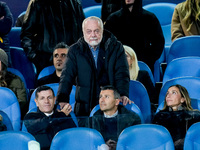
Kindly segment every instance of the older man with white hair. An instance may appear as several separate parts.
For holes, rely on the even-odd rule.
[[[123,45],[118,41],[114,35],[107,31],[103,30],[103,24],[101,19],[97,17],[92,16],[85,19],[82,24],[82,28],[84,36],[78,40],[75,44],[70,47],[67,57],[66,63],[60,78],[60,82],[59,89],[57,95],[57,102],[60,104],[61,108],[66,104],[69,103],[69,96],[72,88],[72,84],[76,82],[76,93],[75,114],[78,116],[88,116],[93,107],[99,103],[99,99],[100,87],[106,85],[112,85],[116,87],[120,94],[121,100],[125,103],[130,102],[128,98],[129,94],[129,74],[128,65],[123,47]]]

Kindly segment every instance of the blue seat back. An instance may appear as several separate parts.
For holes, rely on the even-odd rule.
[[[141,122],[142,123],[144,123],[144,119],[140,109],[139,108],[136,104],[132,103],[133,104],[128,104],[124,107],[131,111],[136,112],[134,113],[138,114],[139,118],[140,116]],[[100,109],[100,105],[99,104],[95,106],[90,113],[90,117],[92,117],[96,111],[98,111]],[[122,105],[122,103],[119,104]]]
[[[73,85],[72,90],[70,94],[70,103],[69,101],[70,105],[72,105],[72,110],[74,110],[75,98],[76,87],[74,86]],[[35,96],[36,88],[31,95],[29,105],[29,110],[31,110],[33,108],[37,107],[35,101],[34,102]],[[56,96],[58,91],[59,85],[59,83],[52,83],[50,84],[46,84],[46,86],[48,86],[52,88],[54,92],[55,96]]]
[[[200,77],[200,57],[181,57],[183,58],[179,58],[175,59],[168,64],[165,71],[163,78],[163,85],[167,81],[174,78],[187,76]]]
[[[140,125],[135,125],[127,128],[123,130],[118,139],[117,146],[116,150],[132,150],[134,149],[139,150],[143,150],[147,149],[152,150],[174,150],[174,146],[172,138],[168,130],[164,127],[160,125],[150,124],[144,124]]]
[[[13,127],[10,119],[5,112],[4,112],[0,110],[0,115],[2,116],[3,120],[3,124],[6,125],[8,131],[13,130]]]
[[[194,56],[198,56],[199,58],[200,54],[200,48],[198,44],[196,43],[200,43],[200,36],[196,35],[197,36],[187,36],[176,39],[172,44],[169,50],[169,54],[168,54],[166,62],[167,62],[168,65],[173,59],[183,57]]]
[[[71,128],[63,130],[57,133],[54,137],[51,144],[50,150],[57,150],[55,149],[64,150],[69,149],[78,150],[82,149],[87,150],[97,150],[98,148],[98,146],[100,146],[103,144],[105,144],[104,140],[102,136],[98,131],[94,129],[88,128],[78,127],[80,128]],[[63,146],[60,146],[61,145]]]
[[[129,86],[129,99],[133,101],[140,109],[142,113],[144,120],[145,123],[150,123],[151,121],[151,106],[149,96],[146,89],[143,84],[138,81],[135,81],[131,80]]]
[[[152,82],[155,87],[155,82],[153,74],[151,70],[147,64],[142,61],[138,61],[138,65],[140,69],[140,70],[144,70],[148,72]]]
[[[0,87],[0,96],[1,94],[0,102],[1,106],[0,104],[0,110],[6,113],[10,120],[12,124],[14,130],[19,131],[21,128],[21,115],[19,103],[16,96],[13,91],[12,91],[9,89],[5,87]]]
[[[90,6],[83,9],[84,15],[85,13],[85,18],[92,16],[95,16],[100,18],[101,16],[101,7],[103,6],[99,5],[93,5],[95,6]]]
[[[37,79],[39,80],[41,78],[47,76],[51,74],[53,74],[54,70],[55,72],[55,68],[52,64],[52,66],[45,67],[39,74]]]
[[[35,67],[34,64],[29,61],[23,49],[18,47],[10,47],[10,51],[11,57],[13,68],[14,68],[20,71],[24,77],[27,85],[28,90],[29,89],[34,89],[35,85],[36,76],[36,72],[37,72]]]
[[[4,132],[0,132],[0,149],[3,150],[28,150],[28,142],[32,141],[36,141],[34,137],[30,134],[25,132],[17,131],[2,131]]]
[[[163,85],[160,91],[158,104],[160,104],[165,100],[165,96],[169,87],[173,85],[179,84],[185,87],[187,90],[189,94],[190,98],[197,99],[199,99],[200,101],[200,78],[198,77],[178,77],[180,78],[175,78],[168,81]]]
[[[199,134],[200,130],[200,122],[193,124],[188,130],[186,133],[185,139],[184,142],[184,150],[196,150],[200,149],[200,138]]]
[[[21,27],[12,27],[10,32],[8,33],[9,43],[10,41],[10,46],[15,47],[21,47],[21,42],[20,37],[21,31]]]

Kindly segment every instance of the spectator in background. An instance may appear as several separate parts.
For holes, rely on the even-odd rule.
[[[51,142],[56,133],[64,129],[71,128],[76,126],[72,119],[69,113],[73,110],[72,109],[70,105],[67,105],[59,111],[56,110],[56,107],[54,107],[55,101],[55,96],[53,91],[50,87],[46,86],[41,86],[37,88],[35,95],[35,100],[37,107],[38,107],[37,112],[31,112],[27,114],[26,115],[24,119],[24,123],[29,133],[31,133],[36,139],[40,144],[41,148],[41,150],[49,150]]]
[[[12,65],[10,53],[10,46],[8,36],[7,34],[9,33],[12,27],[13,23],[13,17],[10,11],[10,10],[5,2],[0,1],[0,48],[1,48],[7,53],[8,57],[8,66],[11,67]]]
[[[125,45],[122,47],[124,47],[127,59],[129,66],[130,80],[136,80],[142,83],[145,87],[146,88],[151,101],[151,103],[156,104],[158,103],[156,96],[156,91],[151,79],[148,72],[144,70],[140,70],[139,65],[138,67],[138,62],[137,57],[134,51],[131,47]]]
[[[172,41],[176,40],[178,38],[186,36],[196,35],[200,35],[200,0],[187,0],[183,2],[178,4],[177,5],[175,8],[172,19],[171,28],[171,32],[172,38],[171,36]]]
[[[45,84],[54,83],[59,83],[61,74],[66,60],[66,56],[68,52],[69,46],[67,45],[63,42],[59,43],[58,43],[54,49],[53,54],[53,63],[56,70],[55,69],[54,73],[44,77],[38,80],[37,86],[40,86]]]
[[[122,8],[122,0],[94,0],[98,3],[101,3],[102,5],[101,14],[101,18],[103,22],[105,22],[108,16],[112,13],[117,11]]]
[[[82,24],[83,34],[84,36],[77,41],[74,45],[70,46],[65,65],[61,75],[60,80],[59,89],[57,95],[57,102],[60,104],[61,108],[66,104],[69,103],[69,97],[73,84],[76,83],[76,93],[75,114],[78,116],[89,116],[91,109],[99,103],[99,99],[100,87],[106,85],[111,85],[115,86],[121,95],[121,99],[125,106],[129,102],[130,102],[128,98],[129,94],[129,74],[128,65],[125,54],[123,46],[111,33],[103,30],[103,23],[101,19],[97,17],[92,16],[85,19]]]
[[[82,8],[81,4],[79,0],[59,0],[61,1],[55,0],[30,0],[29,4],[27,8],[22,27],[21,36],[21,45],[30,61],[34,63],[37,69],[38,74],[43,68],[52,65],[52,56],[53,50],[57,43],[63,42],[69,45],[75,43],[82,35],[82,31],[81,24],[85,17]]]
[[[15,75],[10,72],[7,71],[8,63],[8,57],[4,50],[0,49],[0,86],[2,87],[6,87],[12,90],[15,94],[18,100],[20,106],[22,117],[23,119],[23,117],[27,111],[27,95],[25,87],[23,82],[19,77]]]
[[[153,121],[154,124],[158,124],[163,126],[167,128],[171,135],[174,142],[175,148],[177,150],[183,150],[184,140],[187,131],[191,125],[195,123],[200,121],[200,111],[198,110],[194,110],[191,105],[191,100],[188,93],[187,89],[180,85],[173,85],[168,89],[164,102],[164,108],[157,113],[154,118]]]
[[[105,87],[101,87],[101,91],[100,93],[99,100],[100,110],[97,111],[90,119],[90,128],[93,128],[100,132],[104,138],[106,142],[106,143],[110,148],[110,150],[115,150],[117,141],[120,134],[125,128],[138,124],[141,124],[141,120],[139,116],[134,112],[127,110],[124,106],[120,105],[119,106],[120,99],[120,95],[117,91],[113,86],[103,86]]]
[[[145,62],[150,68],[154,73],[154,65],[155,61],[159,58],[163,50],[164,46],[164,38],[160,23],[159,22],[156,16],[152,13],[143,9],[142,6],[142,0],[124,0],[125,4],[124,3],[123,8],[118,11],[111,14],[107,19],[105,23],[105,29],[109,30],[111,32],[116,36],[118,40],[122,42],[123,45],[127,45],[134,49],[135,52],[138,58],[138,60]]]

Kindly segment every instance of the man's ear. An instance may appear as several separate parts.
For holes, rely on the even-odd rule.
[[[120,102],[120,99],[116,99],[116,101],[115,105],[117,105],[118,106]]]
[[[38,103],[37,99],[34,99],[35,102],[37,107],[38,107]]]

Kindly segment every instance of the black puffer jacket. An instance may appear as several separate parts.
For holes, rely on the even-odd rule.
[[[122,45],[110,32],[104,31],[103,39],[100,44],[100,48],[98,56],[98,65],[96,70],[94,59],[90,49],[88,45],[82,37],[79,41],[70,47],[66,61],[62,74],[60,78],[60,82],[59,89],[57,95],[57,102],[69,102],[69,97],[73,84],[76,79],[76,95],[75,97],[76,101],[75,110],[75,114],[79,116],[88,116],[92,108],[98,104],[99,95],[100,91],[100,86],[113,85],[119,92],[121,96],[129,96],[129,72],[128,65],[123,47]]]
[[[134,125],[141,124],[141,120],[139,116],[134,112],[132,112],[126,109],[124,106],[120,105],[118,107],[118,115],[116,116],[117,124],[116,122],[117,129],[117,133],[113,133],[113,135],[109,135],[107,132],[108,129],[106,123],[106,118],[104,116],[103,111],[99,110],[90,118],[90,123],[89,127],[95,129],[101,133],[104,138],[105,142],[106,141],[110,139],[111,136],[112,138],[112,140],[117,141],[120,134],[125,128],[129,127]]]
[[[70,45],[76,42],[82,35],[82,21],[85,19],[81,4],[78,0],[30,0],[26,13],[24,17],[24,22],[22,27],[21,38],[21,43],[27,55],[30,60],[34,58],[37,52],[46,52],[52,54],[53,50],[57,43],[61,42],[65,42],[66,44]]]
[[[152,72],[153,72],[154,65],[155,61],[159,58],[163,50],[164,46],[164,38],[160,23],[159,22],[156,16],[152,13],[143,9],[142,6],[142,0],[135,0],[132,12],[129,11],[128,7],[124,4],[123,8],[116,12],[111,14],[106,21],[105,25],[105,29],[106,29],[112,32],[122,44],[127,45],[133,48],[136,53],[138,60],[143,61],[151,68]]]

